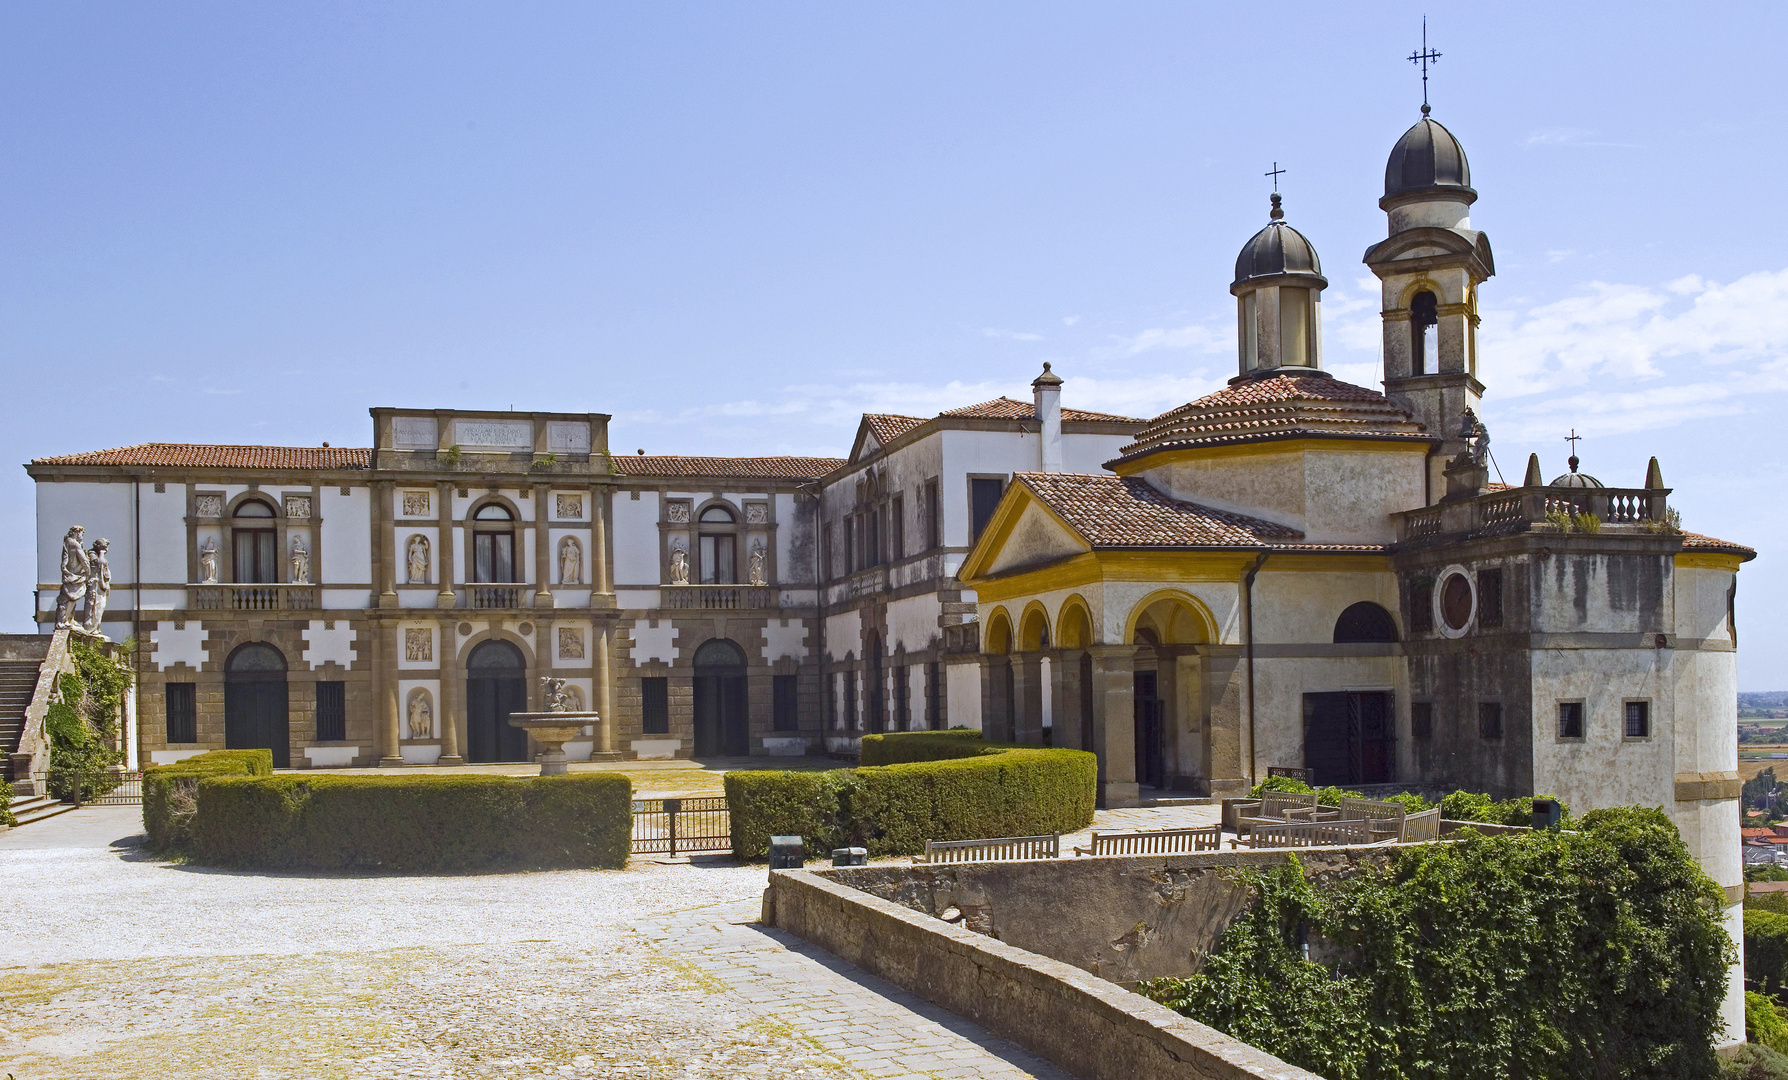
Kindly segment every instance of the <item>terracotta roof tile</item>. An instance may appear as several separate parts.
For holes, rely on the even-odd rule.
[[[1424,428],[1403,409],[1378,392],[1329,377],[1284,375],[1241,382],[1153,418],[1122,453],[1121,460],[1168,448],[1229,443],[1300,435],[1365,437],[1422,440],[1428,438]]]
[[[617,456],[612,458],[616,473],[629,476],[708,477],[789,480],[812,480],[823,476],[846,464],[845,459],[806,457],[722,457],[663,455]]]
[[[302,470],[367,469],[370,465],[371,450],[366,448],[295,447],[165,443],[148,443],[124,447],[33,459],[33,465],[80,465]]]
[[[1286,526],[1167,497],[1142,480],[1106,474],[1028,473],[1015,473],[1014,477],[1096,548],[1169,547],[1257,547],[1297,543],[1304,535]]]
[[[924,418],[893,414],[864,414],[864,421],[868,423],[873,434],[880,444],[885,445],[926,422]]]
[[[1692,551],[1726,552],[1742,556],[1744,560],[1748,561],[1756,556],[1756,550],[1746,546],[1691,532],[1682,532],[1683,550]]]
[[[987,402],[942,412],[939,416],[971,418],[1032,420],[1036,418],[1034,403],[1002,397]],[[1063,407],[1061,411],[1061,418],[1065,421],[1144,423],[1144,419]]]

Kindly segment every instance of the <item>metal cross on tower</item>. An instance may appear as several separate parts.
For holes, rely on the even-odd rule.
[[[1271,177],[1273,181],[1273,190],[1276,195],[1278,192],[1278,177],[1288,171],[1279,167],[1275,161],[1272,169],[1263,175]]]
[[[1407,59],[1421,68],[1423,89],[1423,102],[1421,111],[1425,117],[1431,111],[1428,99],[1428,66],[1430,62],[1437,62],[1441,55],[1438,51],[1432,50],[1428,47],[1426,32],[1426,19],[1424,15],[1422,34],[1422,48],[1417,52],[1411,54]]]
[[[1575,443],[1583,438],[1582,436],[1577,436],[1573,427],[1569,436],[1565,437],[1565,441],[1571,444],[1571,453],[1575,456]]]

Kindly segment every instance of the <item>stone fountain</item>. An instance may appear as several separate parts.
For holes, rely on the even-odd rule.
[[[582,710],[563,679],[543,677],[547,712],[517,712],[509,714],[508,723],[528,732],[542,747],[540,758],[540,776],[564,775],[569,771],[563,747],[565,743],[578,737],[582,728],[600,723],[599,714],[593,710]]]

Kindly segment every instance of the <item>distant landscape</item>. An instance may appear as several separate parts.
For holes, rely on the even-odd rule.
[[[1773,691],[1769,692],[1738,693],[1738,717],[1740,721],[1756,719],[1788,719],[1788,691]]]

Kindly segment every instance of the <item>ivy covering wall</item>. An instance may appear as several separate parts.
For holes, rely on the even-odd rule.
[[[70,634],[67,646],[74,669],[58,676],[57,695],[49,704],[45,717],[45,729],[50,749],[49,791],[58,798],[69,798],[78,786],[83,800],[114,790],[120,781],[114,769],[125,759],[114,747],[120,732],[124,697],[132,675],[128,667],[111,657],[105,648],[78,634]]]
[[[1707,1078],[1720,1072],[1711,1047],[1723,1039],[1719,1015],[1735,950],[1724,928],[1725,894],[1701,870],[1668,817],[1656,809],[1618,808],[1585,813],[1575,831],[1485,837],[1470,833],[1461,843],[1404,848],[1381,870],[1369,869],[1331,881],[1311,882],[1297,860],[1268,872],[1245,872],[1259,900],[1229,927],[1197,975],[1143,983],[1139,990],[1156,1001],[1332,1080],[1440,1080],[1468,1076],[1528,1078]]]

